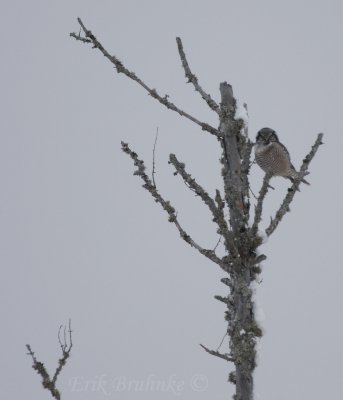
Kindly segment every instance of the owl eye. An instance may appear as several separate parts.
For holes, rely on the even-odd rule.
[[[278,142],[278,137],[275,131],[274,130],[271,136],[271,140],[274,141]]]

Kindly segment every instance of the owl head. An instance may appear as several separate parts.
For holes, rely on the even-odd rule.
[[[278,136],[277,135],[275,131],[270,128],[269,128],[265,127],[267,128],[262,128],[262,129],[258,131],[256,138],[256,143],[267,145],[272,142],[279,142]]]

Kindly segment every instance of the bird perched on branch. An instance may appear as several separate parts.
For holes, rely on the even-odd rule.
[[[275,131],[269,128],[263,128],[257,133],[255,147],[254,145],[256,162],[264,172],[269,174],[272,176],[281,176],[291,180],[292,182],[299,177],[299,174],[294,167],[291,162],[289,153],[287,149],[279,140]],[[310,185],[304,178],[300,181],[308,185]]]

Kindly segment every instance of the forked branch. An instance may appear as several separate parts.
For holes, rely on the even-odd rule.
[[[33,361],[32,368],[41,376],[42,380],[42,386],[50,392],[53,398],[60,400],[61,396],[59,391],[56,386],[57,379],[59,375],[66,363],[70,355],[73,343],[72,342],[72,337],[71,322],[69,319],[68,334],[67,333],[67,329],[64,325],[63,330],[63,340],[61,336],[62,325],[60,328],[58,334],[58,338],[62,353],[62,357],[58,361],[58,365],[52,378],[52,380],[46,368],[42,362],[38,361],[36,357],[29,344],[26,345],[27,350]]]
[[[146,90],[151,96],[157,100],[167,108],[176,112],[180,115],[190,120],[200,126],[202,130],[207,131],[216,136],[219,137],[219,133],[218,130],[206,123],[200,121],[178,107],[170,101],[168,99],[168,94],[163,97],[157,93],[156,89],[150,87],[146,84],[133,72],[127,69],[119,59],[115,56],[110,54],[96,38],[92,32],[86,28],[81,19],[77,18],[78,21],[85,36],[84,37],[79,34],[74,33],[70,33],[70,36],[84,43],[88,43],[93,45],[93,47],[99,50],[115,67],[118,73],[122,73],[132,80],[136,82]]]
[[[234,239],[232,233],[229,228],[226,219],[225,219],[222,207],[224,204],[221,199],[219,191],[217,191],[216,198],[216,203],[200,184],[199,185],[196,181],[185,169],[185,164],[179,161],[174,154],[170,154],[169,158],[169,162],[175,167],[176,171],[180,174],[187,186],[193,190],[201,199],[208,207],[211,212],[213,216],[213,221],[217,223],[218,227],[218,233],[223,237],[225,241],[225,245],[227,249],[232,255],[237,256],[238,252],[234,242]]]
[[[123,151],[130,156],[138,170],[134,171],[134,175],[140,176],[144,183],[143,187],[150,193],[157,203],[159,203],[162,207],[167,213],[169,217],[169,222],[174,223],[177,228],[179,232],[181,237],[191,246],[198,250],[201,254],[205,256],[215,263],[222,267],[224,270],[224,266],[222,261],[216,254],[213,250],[204,249],[195,242],[191,237],[181,226],[178,220],[176,211],[169,201],[166,200],[161,196],[151,180],[145,172],[146,168],[144,162],[138,158],[138,154],[131,150],[127,143],[121,142]]]

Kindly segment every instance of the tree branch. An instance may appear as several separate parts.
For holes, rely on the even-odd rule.
[[[77,34],[73,32],[71,34],[70,32],[70,37],[72,37],[79,41],[83,42],[84,43],[91,43],[93,42],[89,39],[85,38],[81,36],[80,37],[80,33],[78,34]]]
[[[169,216],[169,222],[174,223],[177,228],[179,232],[181,237],[191,246],[198,250],[201,254],[205,256],[225,270],[225,267],[222,261],[216,254],[213,250],[204,249],[195,242],[186,232],[181,226],[177,218],[176,210],[171,206],[170,202],[164,199],[159,193],[156,187],[155,187],[145,171],[146,168],[143,161],[139,159],[137,154],[130,149],[127,143],[121,142],[123,151],[130,156],[134,163],[137,168],[133,175],[139,175],[144,182],[143,187],[150,193],[157,203],[159,203]]]
[[[191,71],[184,51],[182,42],[180,37],[177,37],[176,39],[179,53],[185,73],[185,75],[188,80],[188,82],[192,83],[196,91],[199,92],[203,99],[205,100],[209,107],[219,115],[220,113],[220,109],[217,103],[212,99],[210,95],[206,93],[198,83],[198,79]]]
[[[64,335],[63,342],[60,338],[60,331],[62,327],[61,325],[58,336],[59,341],[62,352],[63,357],[59,359],[58,366],[53,377],[52,381],[55,386],[58,376],[62,370],[63,366],[65,365],[67,360],[69,357],[73,344],[72,339],[71,320],[69,320],[69,325],[68,329],[69,337],[69,344],[67,343],[66,332],[66,326],[64,326]]]
[[[32,368],[41,376],[42,380],[42,384],[43,388],[49,390],[53,398],[60,400],[61,396],[59,391],[56,387],[56,382],[59,375],[66,363],[70,355],[73,343],[72,342],[72,337],[71,322],[69,319],[69,326],[68,330],[69,334],[69,343],[67,343],[66,334],[66,327],[64,327],[64,337],[62,342],[60,336],[60,332],[62,327],[60,327],[58,335],[58,339],[61,347],[62,353],[62,357],[59,359],[58,364],[52,379],[51,379],[49,374],[43,363],[37,360],[37,359],[29,344],[26,345],[27,350],[33,361]]]
[[[222,278],[219,280],[227,286],[231,287],[232,285],[232,283],[230,279],[226,277],[224,278]]]
[[[224,211],[225,203],[221,196],[220,192],[217,188],[216,192],[215,201],[217,205],[217,215],[219,228],[218,233],[223,235],[225,242],[225,246],[227,250],[231,255],[234,258],[239,257],[239,252],[235,243],[235,238],[226,221],[225,214],[224,216]],[[225,235],[221,233],[221,226],[225,229],[224,234],[225,232]]]
[[[261,220],[263,207],[263,203],[268,191],[270,179],[271,179],[271,175],[267,174],[265,174],[262,186],[260,190],[257,202],[255,209],[254,221],[251,230],[252,235],[256,235],[256,234],[258,230],[258,226]]]
[[[200,126],[203,130],[207,131],[216,136],[219,137],[219,133],[218,130],[206,123],[202,122],[197,119],[176,106],[168,100],[168,94],[163,97],[158,94],[156,90],[151,88],[147,85],[133,72],[128,70],[119,59],[115,56],[110,54],[96,38],[91,31],[87,29],[79,17],[77,20],[81,27],[85,35],[85,38],[82,38],[81,36],[71,32],[70,36],[85,43],[89,43],[93,45],[93,48],[97,48],[115,67],[118,73],[122,73],[132,80],[136,82],[141,86],[154,98],[169,109],[175,111],[180,115],[190,120]]]
[[[299,176],[288,190],[288,192],[283,201],[280,207],[277,211],[274,218],[271,221],[268,227],[265,231],[268,237],[274,232],[286,213],[289,211],[289,207],[301,182],[302,178],[305,176],[308,169],[310,163],[314,157],[319,147],[322,143],[323,133],[319,133],[317,138],[311,150],[305,158],[299,172]]]
[[[228,299],[229,298],[218,295],[215,295],[214,298],[219,301],[222,302],[227,305],[228,301]]]
[[[169,158],[169,162],[174,166],[176,170],[181,176],[185,182],[188,187],[194,191],[209,208],[213,216],[213,221],[217,223],[218,227],[218,232],[224,239],[226,248],[232,255],[237,256],[238,252],[236,247],[234,243],[234,239],[232,233],[229,229],[228,225],[225,219],[222,208],[221,207],[225,205],[221,199],[219,191],[217,191],[216,200],[218,203],[218,207],[215,202],[203,188],[202,186],[198,184],[192,176],[186,172],[185,168],[185,164],[180,162],[174,154],[170,154]],[[218,197],[221,201],[218,200]]]
[[[220,358],[225,360],[229,362],[234,362],[234,359],[231,357],[226,353],[224,354],[217,351],[211,350],[205,347],[204,345],[200,344],[201,347],[208,353],[212,355]]]

